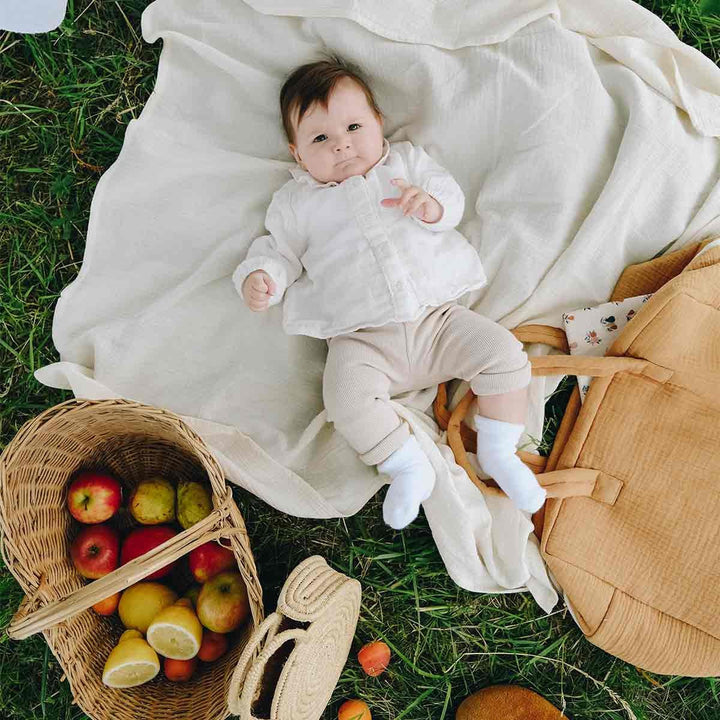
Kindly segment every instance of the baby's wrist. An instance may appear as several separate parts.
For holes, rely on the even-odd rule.
[[[436,199],[431,196],[432,201],[431,206],[431,211],[429,212],[429,216],[426,221],[429,224],[433,224],[439,221],[442,217],[444,213],[444,209],[442,205]]]

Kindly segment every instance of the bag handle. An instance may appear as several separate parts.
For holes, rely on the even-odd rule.
[[[567,374],[599,377],[612,375],[622,371],[653,375],[661,379],[666,379],[668,371],[641,359],[622,357],[573,356],[561,354],[529,357],[534,375],[541,376]],[[618,485],[621,481],[594,470],[592,477],[579,468],[536,474],[537,481],[547,490],[548,498],[564,498],[576,496],[589,496],[612,505],[619,492]],[[479,479],[468,459],[461,432],[461,424],[476,396],[470,388],[451,414],[447,429],[447,439],[457,462],[466,472],[473,483],[484,492],[500,492]],[[534,328],[528,335],[533,338],[539,335]]]
[[[259,697],[260,687],[266,666],[274,654],[288,641],[301,641],[307,637],[306,628],[292,628],[276,634],[285,616],[276,611],[263,621],[245,647],[232,676],[228,694],[228,708],[232,714],[251,720],[264,720],[252,714],[252,703]],[[263,641],[270,639],[262,650],[255,661],[251,660]]]
[[[562,470],[541,473],[536,475],[538,482],[546,489],[547,497],[560,499],[583,496],[591,498],[612,506],[618,497],[623,485],[622,481],[598,470],[579,468],[571,468]],[[466,472],[473,483],[484,493],[503,493],[498,488],[490,486],[478,478],[468,459],[459,431],[459,425],[474,398],[474,394],[470,389],[453,412],[448,429],[448,441],[457,462]]]
[[[64,599],[51,602],[39,609],[27,612],[42,596],[45,587],[42,581],[36,591],[15,615],[7,630],[9,636],[16,640],[21,640],[71,618],[113,594],[123,590],[201,545],[219,538],[247,534],[245,529],[231,527],[217,530],[211,530],[229,515],[228,501],[232,498],[232,490],[228,488],[224,502],[204,519],[160,545],[110,573],[78,589]]]
[[[570,353],[566,335],[562,329],[546,325],[535,324],[521,326],[511,331],[518,340],[524,343],[540,343],[548,345],[565,353]],[[433,406],[434,416],[439,427],[443,430],[447,430],[451,415],[447,400],[447,382],[439,383],[437,394]],[[529,466],[534,473],[544,472],[548,458],[536,454],[519,450],[517,454],[525,464]],[[461,422],[459,430],[464,446],[474,452],[476,444],[476,434],[466,425]]]
[[[249,639],[238,661],[229,685],[228,698],[228,708],[233,715],[240,715],[240,695],[243,687],[247,685],[246,676],[251,668],[253,656],[265,639],[274,637],[283,619],[280,613],[274,612],[261,623]],[[255,698],[255,688],[251,697]],[[255,685],[260,681],[256,680]]]
[[[631,357],[566,355],[554,355],[536,356],[529,358],[532,366],[532,373],[536,376],[565,375],[583,375],[595,377],[607,377],[619,372],[629,372],[639,374],[650,374],[654,376],[659,375],[652,370],[656,367],[646,360]],[[659,373],[660,377],[665,377],[665,373]]]
[[[569,353],[569,346],[566,334],[563,329],[546,325],[531,324],[518,327],[511,331],[516,338],[523,343],[527,344],[538,343],[545,344],[567,354]]]

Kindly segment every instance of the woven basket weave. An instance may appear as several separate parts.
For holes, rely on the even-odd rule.
[[[238,666],[238,660],[263,617],[262,592],[244,523],[219,466],[203,442],[179,417],[161,409],[121,399],[97,401],[72,400],[54,407],[25,424],[0,456],[0,528],[3,560],[27,595],[7,632],[18,640],[42,631],[69,682],[76,703],[95,720],[182,720],[222,720],[230,714],[228,693],[231,683],[238,692],[248,665]],[[231,637],[231,650],[213,664],[200,666],[200,672],[188,683],[172,683],[160,675],[148,684],[118,691],[101,684],[103,664],[124,629],[115,617],[101,617],[88,608],[104,598],[126,588],[202,544],[220,538],[233,551],[248,591],[252,621]],[[144,477],[157,474],[175,478],[200,480],[211,485],[214,510],[209,516],[143,556],[88,584],[78,575],[70,559],[69,546],[78,527],[64,505],[69,479],[80,469],[106,467],[121,480],[126,495]]]

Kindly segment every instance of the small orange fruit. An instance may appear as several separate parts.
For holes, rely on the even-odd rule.
[[[205,662],[213,662],[223,655],[227,651],[228,645],[228,640],[225,634],[218,633],[205,629],[203,633],[201,645],[197,655],[199,659]]]
[[[92,609],[98,614],[104,616],[108,616],[113,614],[117,610],[121,593],[117,592],[92,606]]]
[[[343,703],[338,710],[338,720],[373,720],[368,705],[363,701],[355,699],[351,699]]]
[[[358,660],[366,674],[372,677],[380,675],[387,667],[390,661],[391,653],[387,644],[381,641],[376,641],[365,645],[358,653]]]
[[[189,680],[194,673],[197,665],[197,658],[194,657],[188,660],[181,660],[165,658],[163,667],[165,675],[169,680],[176,682],[184,682]]]

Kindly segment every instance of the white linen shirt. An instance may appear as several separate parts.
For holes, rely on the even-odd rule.
[[[385,138],[382,158],[364,175],[356,175],[339,182],[320,183],[298,165],[290,169],[293,178],[274,193],[264,222],[269,233],[254,240],[244,261],[236,268],[232,279],[239,294],[246,276],[259,268],[271,276],[277,287],[267,306],[278,304],[285,293],[283,328],[288,334],[327,338],[362,328],[416,320],[426,307],[439,306],[487,283],[477,250],[455,229],[464,212],[464,194],[454,178],[422,149],[406,141],[391,144]],[[400,197],[400,189],[390,183],[393,178],[402,178],[426,191],[443,206],[443,215],[437,223],[426,223],[413,216],[403,216],[400,207],[384,207],[380,203],[383,198]]]

